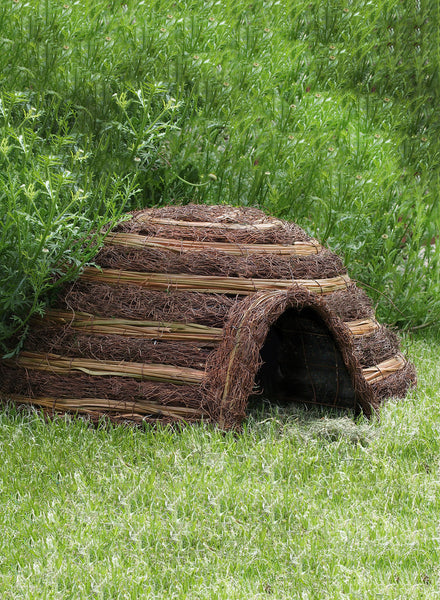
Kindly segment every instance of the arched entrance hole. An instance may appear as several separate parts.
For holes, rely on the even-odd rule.
[[[260,353],[263,363],[256,377],[256,381],[264,397],[272,402],[284,404],[294,402],[337,407],[356,408],[356,396],[352,381],[333,336],[316,311],[306,307],[301,309],[289,308],[274,322],[270,329]]]

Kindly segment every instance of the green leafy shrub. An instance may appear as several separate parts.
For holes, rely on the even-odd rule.
[[[139,167],[132,169],[138,163],[155,165],[156,147],[168,124],[162,124],[160,118],[177,107],[173,101],[162,102],[155,117],[151,117],[152,103],[161,92],[157,89],[126,90],[113,98],[114,112],[112,121],[93,133],[87,133],[81,129],[76,108],[63,100],[44,97],[35,93],[7,93],[0,96],[0,214],[2,225],[0,244],[1,261],[0,266],[0,338],[4,348],[16,345],[34,314],[43,310],[46,303],[60,285],[76,276],[84,263],[93,259],[106,230],[120,219],[129,201],[139,190],[135,180]]]

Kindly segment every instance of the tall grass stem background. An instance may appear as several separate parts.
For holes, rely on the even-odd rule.
[[[343,256],[352,277],[364,286],[377,304],[380,319],[408,328],[436,323],[440,312],[439,180],[439,3],[420,0],[411,3],[398,0],[317,2],[311,0],[210,2],[87,1],[17,0],[0,5],[0,253],[0,336],[5,350],[15,347],[32,314],[43,310],[59,286],[92,258],[102,238],[97,233],[104,225],[114,223],[126,210],[148,206],[194,202],[257,206],[276,216],[295,221]]]

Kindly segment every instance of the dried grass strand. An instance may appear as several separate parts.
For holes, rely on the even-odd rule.
[[[163,218],[152,217],[149,213],[145,213],[136,215],[136,221],[144,223],[150,223],[154,225],[161,225],[185,228],[221,229],[224,229],[234,231],[244,231],[255,230],[262,231],[275,229],[283,227],[283,222],[276,219],[270,219],[270,222],[266,219],[256,220],[248,224],[229,222],[185,221]]]
[[[156,248],[169,250],[181,253],[199,251],[220,251],[229,255],[242,256],[253,254],[271,254],[287,256],[307,256],[317,254],[322,251],[323,247],[318,242],[313,240],[309,242],[294,242],[291,244],[249,244],[197,241],[171,239],[127,233],[110,233],[105,240],[106,245],[118,246],[132,248]]]
[[[162,405],[145,401],[128,402],[116,401],[106,398],[91,398],[31,397],[15,394],[9,394],[9,399],[20,404],[25,404],[36,405],[56,411],[78,411],[82,412],[95,411],[111,411],[116,412],[127,417],[137,414],[141,417],[147,415],[167,416],[175,418],[193,417],[202,418],[205,414],[203,410],[186,407]]]
[[[400,353],[395,356],[388,359],[378,364],[362,369],[362,372],[366,381],[371,384],[386,378],[396,372],[402,370],[406,366],[407,362],[404,356]]]
[[[129,377],[178,384],[201,384],[204,379],[204,371],[186,367],[179,367],[170,365],[126,362],[122,361],[106,361],[68,357],[47,353],[23,351],[15,360],[16,365],[24,368],[63,374],[73,371],[80,371],[89,375],[100,376]]]
[[[38,319],[33,322],[42,327],[53,324],[68,325],[72,328],[83,332],[104,335],[118,335],[137,338],[173,340],[185,341],[189,340],[203,342],[215,342],[221,339],[224,330],[194,323],[185,323],[132,320],[116,318],[104,318],[83,312],[71,312],[54,309],[47,311],[43,319]]]
[[[369,335],[377,331],[380,327],[379,323],[374,319],[362,319],[358,320],[346,322],[346,324],[350,330],[350,331],[353,336],[364,336]]]
[[[239,277],[227,277],[169,274],[147,273],[140,273],[132,271],[124,271],[112,269],[104,269],[100,270],[94,267],[86,267],[80,277],[84,281],[108,283],[113,285],[132,284],[155,290],[175,290],[194,291],[206,293],[220,293],[234,295],[250,295],[258,291],[275,290],[287,290],[293,285],[299,285],[311,292],[322,295],[330,294],[335,291],[346,289],[350,283],[349,275],[343,275],[335,277],[322,279],[250,279]]]
[[[219,341],[223,335],[223,329],[206,326],[195,323],[165,322],[145,320],[140,320],[113,318],[105,318],[84,312],[72,312],[55,309],[49,309],[42,318],[34,319],[33,324],[39,327],[49,327],[55,324],[68,326],[74,329],[80,330],[84,333],[107,335],[117,335],[136,338],[175,340],[184,341],[188,340],[204,342],[206,341],[213,342]],[[380,324],[374,319],[362,319],[345,323],[353,336],[366,336],[379,330]]]

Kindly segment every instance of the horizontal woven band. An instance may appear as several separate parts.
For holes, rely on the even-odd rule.
[[[302,256],[315,255],[322,251],[322,247],[317,241],[303,242],[295,242],[289,245],[275,244],[247,244],[216,242],[194,241],[160,238],[128,233],[109,234],[105,239],[105,244],[133,248],[157,248],[182,253],[200,251],[219,251],[230,255],[243,256],[251,254],[264,254],[290,256]]]
[[[219,328],[210,327],[193,323],[161,322],[136,320],[116,318],[104,318],[87,313],[56,310],[47,310],[44,318],[33,321],[37,326],[66,325],[87,334],[114,335],[120,335],[126,337],[186,341],[217,341],[222,338],[223,330]]]
[[[79,358],[63,357],[59,355],[22,351],[15,360],[15,364],[26,369],[44,371],[61,374],[78,371],[94,376],[102,376],[125,377],[179,384],[201,384],[205,376],[204,371],[186,367],[158,364],[139,363],[120,361],[105,361]]]
[[[171,274],[145,273],[111,269],[99,269],[92,267],[86,267],[81,276],[81,280],[114,284],[132,284],[155,290],[181,290],[208,293],[221,293],[233,295],[249,295],[258,291],[269,290],[285,290],[296,284],[302,286],[312,292],[324,295],[335,291],[347,289],[351,279],[346,275],[322,279],[253,279],[238,277],[226,277]]]
[[[144,223],[150,223],[154,225],[159,225],[176,227],[189,228],[220,229],[225,229],[235,231],[249,231],[256,230],[261,231],[277,229],[283,227],[283,222],[278,220],[273,219],[269,221],[261,222],[257,221],[253,223],[246,224],[226,222],[211,222],[189,221],[183,221],[161,218],[154,218],[146,214],[135,216],[133,220]]]
[[[192,323],[152,321],[102,317],[82,312],[75,312],[50,309],[45,314],[43,318],[34,318],[33,323],[36,327],[67,326],[85,334],[104,335],[117,335],[125,337],[182,341],[215,342],[220,341],[223,336],[223,329]],[[376,331],[381,326],[373,319],[362,319],[345,323],[354,337],[368,335]]]
[[[49,397],[29,397],[21,395],[12,394],[7,397],[18,403],[36,405],[50,410],[65,411],[96,412],[109,411],[116,412],[121,416],[128,418],[132,418],[138,416],[141,418],[147,414],[161,416],[183,419],[190,417],[202,418],[205,413],[200,409],[196,409],[182,406],[164,405],[141,400],[134,402],[125,402],[117,401],[105,398],[71,398]]]

